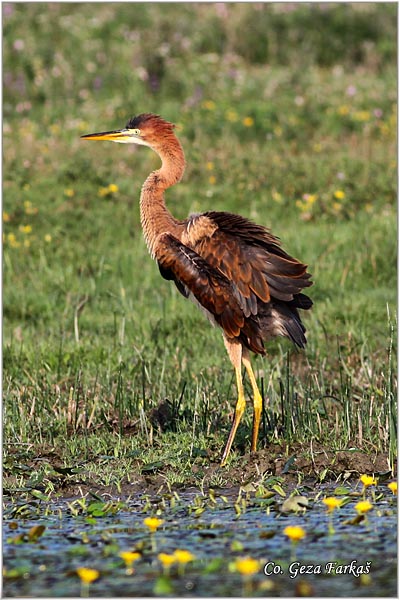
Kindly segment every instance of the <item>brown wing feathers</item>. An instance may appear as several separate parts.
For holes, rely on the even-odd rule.
[[[158,239],[157,250],[157,259],[162,275],[168,279],[174,279],[184,285],[194,296],[197,300],[216,320],[230,337],[238,337],[244,324],[244,316],[239,301],[238,295],[233,283],[219,271],[213,267],[194,251],[183,244],[173,236],[169,234],[164,234]]]
[[[209,212],[192,216],[187,222],[181,241],[169,234],[164,234],[158,239],[156,255],[161,273],[165,278],[174,280],[178,288],[186,297],[191,293],[201,305],[212,315],[228,337],[236,337],[252,350],[261,354],[265,352],[262,339],[275,335],[277,331],[291,338],[298,346],[303,347],[305,343],[304,329],[297,308],[307,309],[312,306],[312,301],[300,291],[312,284],[306,266],[290,256],[281,248],[279,240],[266,229],[238,215],[224,212]]]
[[[281,248],[279,240],[266,229],[238,215],[224,212],[210,212],[202,214],[198,219],[207,218],[218,226],[210,237],[200,238],[194,246],[196,251],[215,267],[221,269],[230,280],[234,281],[240,291],[246,299],[246,314],[257,314],[257,301],[254,295],[263,302],[269,302],[271,297],[284,301],[291,301],[294,295],[300,293],[303,288],[311,285],[310,275],[306,270],[306,266],[290,256]]]

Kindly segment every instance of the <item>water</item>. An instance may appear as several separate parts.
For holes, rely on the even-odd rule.
[[[184,493],[177,498],[171,495],[149,499],[145,496],[128,500],[119,507],[114,503],[115,514],[91,519],[87,507],[94,500],[88,496],[81,510],[76,502],[65,500],[54,502],[35,502],[25,505],[25,512],[21,515],[22,504],[6,504],[4,513],[3,544],[4,566],[3,597],[75,597],[81,594],[81,584],[75,572],[76,568],[83,566],[98,570],[101,577],[90,585],[90,597],[126,597],[168,595],[179,596],[228,596],[290,597],[301,594],[325,597],[395,597],[397,593],[397,503],[385,486],[380,486],[374,491],[378,499],[366,522],[351,524],[357,514],[353,506],[361,499],[357,497],[333,513],[334,533],[328,534],[328,515],[320,499],[331,493],[327,489],[316,503],[310,502],[310,508],[304,513],[281,513],[282,498],[265,499],[247,498],[247,505],[235,510],[235,498],[212,500],[206,496]],[[179,573],[176,567],[172,567],[170,577],[162,577],[163,569],[157,556],[159,552],[171,553],[178,548],[189,550],[196,558]],[[231,569],[235,559],[247,555],[260,560],[260,571],[247,579]],[[134,574],[128,574],[118,552],[135,548],[141,551],[143,557],[134,564]],[[283,532],[285,526],[301,525],[307,533],[295,549]],[[142,520],[147,516],[154,513],[158,507],[163,524],[152,537]],[[44,534],[35,541],[16,542],[35,525],[45,525]],[[262,569],[266,563],[267,567],[267,576]]]

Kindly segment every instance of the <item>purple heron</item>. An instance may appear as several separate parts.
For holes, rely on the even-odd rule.
[[[256,450],[262,407],[262,399],[250,361],[250,351],[265,356],[264,342],[279,335],[289,338],[301,349],[306,345],[305,330],[297,309],[310,309],[313,301],[301,291],[312,284],[306,265],[289,255],[281,248],[280,241],[266,228],[236,214],[213,211],[191,215],[187,220],[176,220],[167,208],[164,197],[165,190],[180,181],[185,169],[185,159],[182,147],[174,132],[174,125],[155,114],[142,114],[131,119],[123,129],[81,136],[87,140],[107,140],[120,143],[131,143],[147,146],[158,154],[162,162],[161,167],[149,174],[142,187],[140,199],[140,214],[144,237],[151,255],[157,261],[162,277],[174,282],[181,293],[200,307],[214,325],[221,327],[225,346],[235,371],[238,394],[232,426],[222,457],[221,465],[225,464],[245,407],[245,398],[242,374],[242,363],[247,371],[253,392],[253,421],[251,451]]]

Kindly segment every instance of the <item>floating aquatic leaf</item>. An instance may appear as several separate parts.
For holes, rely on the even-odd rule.
[[[250,482],[240,487],[240,491],[247,493],[255,492],[257,489],[257,488],[253,482]]]
[[[263,531],[259,534],[259,538],[262,539],[269,539],[273,538],[276,534],[276,531]]]
[[[218,571],[224,566],[226,562],[225,558],[219,557],[217,557],[208,562],[203,572],[203,574],[208,574],[213,573]]]
[[[50,498],[49,495],[46,495],[41,492],[38,490],[32,489],[30,493],[31,493],[31,495],[45,502],[48,502]]]
[[[29,531],[27,535],[28,535],[28,540],[32,542],[34,542],[38,540],[43,534],[46,528],[44,525],[34,525]]]
[[[68,554],[71,556],[75,556],[79,557],[88,556],[90,552],[90,549],[85,545],[80,544],[76,544],[68,548]]]
[[[359,585],[362,586],[368,586],[372,584],[373,582],[371,575],[366,573],[362,573],[359,578]]]
[[[230,547],[231,551],[235,552],[240,551],[241,553],[244,549],[243,543],[237,540],[233,540]]]
[[[218,533],[214,531],[208,530],[204,530],[198,532],[199,537],[206,539],[214,539],[218,537]]]
[[[277,493],[282,497],[286,497],[286,493],[285,492],[281,486],[280,484],[275,484],[272,486],[272,490],[273,490]]]
[[[3,571],[3,577],[7,579],[15,579],[26,578],[27,575],[29,575],[29,571],[28,566],[24,565],[22,566],[16,567],[9,569],[4,568]]]
[[[357,525],[363,521],[364,519],[365,521],[365,516],[362,514],[358,514],[357,516],[352,519],[346,520],[342,523],[345,525]]]
[[[315,595],[315,593],[312,585],[308,582],[304,580],[300,580],[296,583],[295,588],[297,598],[298,597],[311,597]]]
[[[333,494],[336,495],[347,495],[352,492],[351,491],[351,490],[343,486],[338,486],[333,490]]]
[[[261,492],[258,490],[256,494],[256,498],[262,500],[267,499],[267,500],[272,498],[275,497],[276,493],[275,491],[265,490],[265,489]]]
[[[164,575],[161,575],[161,576],[157,578],[153,589],[153,593],[156,595],[161,596],[165,596],[173,593],[173,586],[171,581],[169,577]]]
[[[104,499],[97,493],[93,491],[89,490],[89,495],[92,497],[96,500],[100,502],[104,502]]]
[[[7,543],[16,545],[24,543],[25,539],[25,535],[24,533],[20,533],[12,538],[7,539]]]
[[[298,495],[300,496],[292,496],[286,499],[283,503],[281,507],[281,512],[294,512],[305,511],[309,503],[307,497]]]
[[[108,512],[107,507],[107,503],[101,502],[92,502],[87,508],[87,512],[93,516],[96,517],[101,517],[105,515]]]

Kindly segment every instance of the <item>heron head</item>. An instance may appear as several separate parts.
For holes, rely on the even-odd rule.
[[[103,141],[111,141],[119,143],[128,143],[143,145],[151,147],[157,147],[164,139],[172,134],[174,126],[172,123],[166,121],[157,115],[149,113],[139,115],[129,120],[123,129],[105,132],[89,134],[81,136],[82,139]]]

